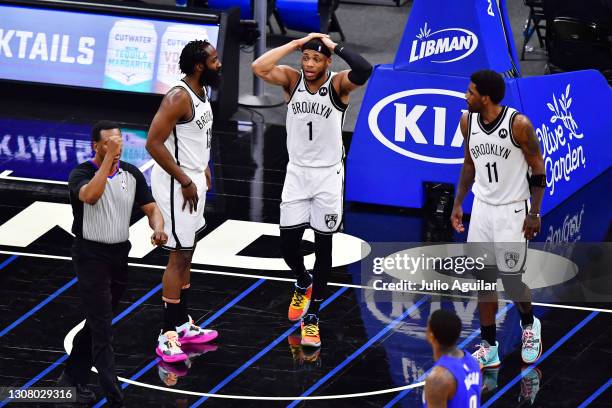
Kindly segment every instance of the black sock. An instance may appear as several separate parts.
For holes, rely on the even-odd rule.
[[[306,271],[305,271],[297,277],[296,286],[296,290],[300,293],[305,294],[308,288],[312,283],[312,276]]]
[[[318,319],[318,317],[320,310],[320,306],[323,300],[321,299],[317,299],[316,301],[314,298],[311,302],[307,313],[310,314],[315,315]]]
[[[532,325],[534,321],[533,310],[534,309],[530,309],[527,313],[523,313],[519,311],[521,322],[521,324],[523,328],[527,325]]]
[[[181,303],[174,303],[164,302],[164,325],[163,332],[172,331],[176,331],[176,327],[180,324],[181,316]]]
[[[180,306],[180,316],[179,325],[189,321],[188,310],[188,299],[189,287],[181,289],[181,300],[179,304]]]
[[[487,326],[481,326],[481,338],[486,341],[491,345],[495,346],[496,342],[496,326],[494,323],[493,325]]]

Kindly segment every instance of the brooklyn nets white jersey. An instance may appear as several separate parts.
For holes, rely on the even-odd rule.
[[[204,172],[209,163],[212,132],[213,115],[211,105],[206,92],[203,98],[199,97],[189,86],[187,83],[181,80],[175,86],[186,90],[190,96],[193,115],[189,120],[177,122],[172,133],[165,142],[166,147],[179,165],[183,168],[200,172]]]
[[[168,241],[164,248],[171,250],[193,250],[197,234],[203,230],[205,226],[204,211],[207,187],[204,172],[209,162],[212,131],[212,123],[213,117],[210,103],[206,93],[202,99],[196,93],[192,91],[187,83],[181,81],[174,86],[185,89],[190,96],[193,115],[189,120],[177,122],[171,134],[165,142],[166,147],[176,162],[190,178],[197,188],[199,201],[195,210],[190,213],[188,205],[182,210],[183,198],[180,184],[156,163],[152,170],[151,177],[151,186],[154,197],[164,219],[164,230],[168,236]]]
[[[469,153],[475,165],[475,180],[472,190],[476,198],[491,205],[501,205],[527,200],[530,196],[528,180],[528,165],[518,143],[513,139],[511,123],[518,112],[514,109],[504,106],[502,112],[491,129],[487,130],[482,121],[481,115],[476,113],[469,114],[468,121],[468,133]]]
[[[346,106],[342,106],[332,96],[332,79],[335,73],[329,73],[326,82],[313,94],[307,86],[302,72],[300,78],[288,104],[288,110],[286,119],[287,143],[289,162],[295,165],[306,167],[328,167],[338,164],[343,158],[342,128]]]

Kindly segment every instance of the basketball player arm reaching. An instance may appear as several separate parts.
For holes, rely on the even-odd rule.
[[[196,210],[198,202],[198,196],[196,184],[187,176],[176,162],[164,144],[172,132],[177,122],[183,118],[187,118],[191,116],[191,104],[189,95],[184,91],[176,88],[168,92],[163,99],[161,104],[151,124],[147,138],[146,149],[156,162],[181,185],[181,189],[184,200],[182,207],[183,211],[188,203],[190,213]]]
[[[348,49],[344,45],[340,45],[331,40],[329,36],[325,36],[320,39],[333,53],[343,59],[348,64],[351,69],[338,72],[333,79],[334,86],[338,93],[343,103],[348,104],[348,96],[352,91],[365,84],[371,75],[372,70],[372,66],[367,60],[357,53]]]
[[[293,52],[301,50],[302,46],[313,38],[323,38],[327,35],[318,33],[312,33],[307,36],[300,39],[294,40],[284,45],[268,51],[255,60],[251,66],[254,74],[268,83],[281,86],[283,87],[285,100],[288,101],[290,97],[292,89],[300,77],[300,71],[286,65],[277,65],[280,60]]]
[[[454,396],[456,389],[456,382],[453,376],[444,368],[436,366],[428,376],[425,383],[425,387],[424,391],[425,395],[425,399],[428,408],[447,408],[447,401]]]
[[[530,187],[531,195],[531,205],[529,213],[526,216],[523,226],[524,235],[526,239],[533,239],[539,232],[541,228],[541,223],[540,212],[544,194],[545,186],[546,174],[544,161],[541,153],[539,141],[532,124],[525,115],[519,114],[514,120],[512,126],[512,134],[515,141],[519,144],[528,165],[531,169]]]
[[[464,162],[462,166],[458,185],[451,216],[451,223],[456,232],[462,233],[465,229],[462,223],[463,212],[462,207],[462,203],[465,197],[475,180],[475,166],[469,152],[468,125],[468,113],[464,113],[461,118],[460,122],[460,126],[464,139]]]

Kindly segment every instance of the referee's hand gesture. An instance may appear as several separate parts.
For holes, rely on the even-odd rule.
[[[198,198],[198,193],[197,188],[194,182],[191,179],[189,182],[181,186],[181,189],[184,200],[182,208],[183,212],[189,203],[189,212],[192,213],[197,210]]]

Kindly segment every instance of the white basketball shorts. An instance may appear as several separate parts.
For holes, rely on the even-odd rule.
[[[491,205],[475,197],[473,204],[467,239],[467,243],[481,243],[481,245],[468,245],[470,255],[482,256],[486,253],[485,264],[490,265],[496,265],[499,272],[506,275],[521,274],[525,265],[527,252],[527,243],[522,230],[525,218],[529,209],[528,200],[502,205]]]
[[[282,201],[280,207],[280,229],[298,228],[304,226],[308,226],[317,232],[325,234],[330,234],[338,231],[342,222],[343,213],[344,171],[343,161],[335,165],[327,167],[304,167],[288,163],[282,194]]]
[[[204,209],[207,189],[205,176],[203,172],[193,172],[183,169],[197,187],[199,199],[196,210],[190,213],[188,204],[182,209],[184,200],[180,184],[157,164],[152,168],[151,185],[153,196],[163,216],[164,222],[164,230],[169,238],[164,248],[170,250],[194,250],[196,237],[205,227]]]

